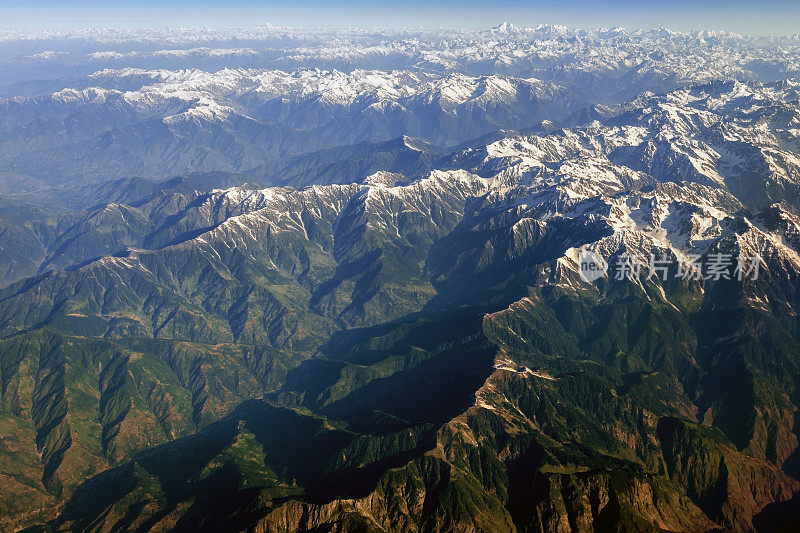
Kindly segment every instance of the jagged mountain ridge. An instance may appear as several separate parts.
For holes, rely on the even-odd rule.
[[[797,46],[796,37],[761,39],[730,34],[701,32],[690,34],[661,30],[630,32],[620,29],[578,30],[546,25],[524,29],[507,25],[483,32],[449,30],[378,34],[357,30],[326,33],[273,27],[198,35],[182,30],[111,35],[31,35],[21,39],[29,46],[45,46],[60,38],[63,51],[48,50],[5,59],[0,64],[13,80],[15,70],[51,70],[57,65],[69,74],[63,79],[44,79],[24,87],[12,86],[1,102],[0,143],[5,154],[2,171],[4,186],[45,186],[76,179],[91,181],[118,178],[108,167],[129,176],[163,177],[201,170],[243,171],[279,158],[362,141],[383,141],[405,134],[439,145],[453,145],[499,128],[525,128],[542,119],[557,121],[586,105],[623,103],[646,91],[662,94],[692,83],[715,80],[770,81],[791,78],[799,69],[792,52]],[[21,46],[13,32],[0,39],[0,48]],[[27,73],[25,80],[43,78]],[[166,48],[152,49],[160,41]]]
[[[769,81],[788,77],[797,71],[797,65],[785,51],[797,48],[798,35],[771,38],[738,35],[726,32],[678,32],[663,28],[644,31],[628,31],[622,28],[582,29],[546,24],[525,29],[506,24],[489,30],[443,29],[415,30],[355,28],[332,30],[312,30],[269,26],[223,30],[210,28],[172,28],[160,30],[117,29],[112,33],[91,30],[67,32],[47,31],[25,34],[5,31],[0,38],[0,49],[11,49],[3,66],[12,67],[8,83],[19,77],[29,83],[13,85],[18,94],[23,90],[41,95],[42,86],[62,88],[66,85],[32,73],[50,73],[54,66],[74,78],[110,69],[129,68],[176,70],[195,67],[210,71],[231,67],[293,70],[302,67],[349,71],[356,69],[387,68],[404,69],[416,67],[474,75],[535,73],[536,77],[546,75],[597,90],[629,91],[626,100],[642,90],[640,83],[660,83],[660,91],[672,90],[679,83],[693,80],[734,77],[742,79]],[[21,55],[17,51],[22,43],[41,52]]]
[[[507,23],[489,30],[407,30],[191,29],[0,33],[0,190],[0,240],[0,529],[121,530],[207,529],[432,530],[769,530],[777,524],[790,529],[798,500],[798,273],[799,269],[797,36],[760,38],[713,32],[578,30],[548,25],[525,29]],[[763,257],[759,278],[705,280],[675,276],[697,253],[706,263],[719,253]],[[635,281],[602,277],[591,284],[580,278],[579,257],[589,248],[613,265],[627,253],[642,261],[643,276]],[[670,263],[663,281],[646,264],[651,252]]]
[[[3,176],[18,183],[23,176],[35,184],[55,185],[80,179],[87,183],[122,176],[145,175],[153,179],[197,171],[246,171],[284,157],[363,142],[381,142],[407,134],[437,145],[450,146],[501,128],[522,128],[545,119],[561,119],[580,106],[566,90],[556,84],[537,80],[496,76],[470,77],[458,74],[442,75],[420,71],[355,71],[351,73],[312,71],[223,70],[215,73],[195,71],[151,72],[152,83],[130,92],[93,87],[80,91],[68,89],[44,97],[4,99],[1,103],[3,120],[0,124],[0,144],[5,154]]]
[[[3,473],[12,479],[40,479],[33,490],[17,485],[21,501],[42,501],[42,518],[52,517],[53,503],[77,490],[58,522],[77,527],[101,514],[105,526],[184,525],[230,520],[237,524],[435,529],[439,528],[550,529],[575,521],[596,527],[616,521],[674,529],[752,528],[768,505],[790,502],[797,488],[795,408],[799,243],[793,140],[794,85],[730,85],[694,87],[664,96],[647,95],[627,106],[599,109],[597,122],[561,130],[546,124],[530,132],[500,134],[442,156],[422,180],[380,172],[357,183],[275,188],[244,186],[202,192],[180,183],[119,196],[132,182],[120,182],[107,197],[122,200],[68,216],[55,269],[2,290],[4,420],[27,453],[26,473]],[[612,261],[623,251],[684,257],[691,251],[760,253],[766,261],[764,276],[755,282],[583,282],[577,274],[577,253],[590,245]],[[211,438],[213,454],[187,468],[198,476],[186,492],[175,492],[167,482],[176,472],[147,477],[134,461],[74,489],[75,472],[97,472],[147,447],[199,429],[198,435],[149,452],[147,470],[163,468],[162,453]],[[271,416],[292,416],[324,441],[318,479],[286,451],[308,435],[264,435]],[[158,495],[150,511],[133,512],[140,492],[110,491],[99,507],[84,507],[106,478],[116,487],[154,487]],[[185,503],[195,496],[211,497],[217,477],[255,489],[230,492],[219,515]],[[732,143],[751,163],[770,166],[765,193],[752,195],[755,171],[729,162]],[[126,232],[92,260],[78,242],[103,243],[92,234],[115,225]],[[397,483],[405,487],[399,512],[388,503]],[[263,394],[266,400],[233,411],[242,399]],[[749,112],[736,115],[727,108],[744,97]],[[323,154],[323,160],[354,157],[351,150]],[[355,488],[342,492],[330,488],[343,478]],[[588,504],[569,500],[576,491],[587,494]],[[749,394],[733,396],[726,380]],[[316,522],[295,522],[309,512]],[[137,433],[149,423],[162,429]],[[262,509],[253,515],[254,496]]]
[[[578,129],[560,134],[551,125],[534,131],[553,132],[550,136],[538,134],[526,149],[549,164],[540,151],[554,151],[553,161],[563,159],[565,154],[584,149],[583,143],[596,144],[591,150],[607,150],[607,160],[626,170],[640,171],[659,180],[691,180],[717,189],[721,181],[741,198],[747,198],[748,207],[758,210],[776,201],[786,200],[793,202],[796,195],[797,160],[792,151],[797,143],[796,110],[792,107],[797,98],[796,89],[793,85],[747,86],[735,83],[700,86],[661,97],[643,97],[626,107],[600,109],[599,119],[606,115],[608,127]],[[268,183],[284,183],[296,186],[312,183],[346,182],[363,179],[378,169],[400,172],[410,179],[423,175],[436,163],[442,168],[468,168],[481,175],[494,176],[493,161],[503,161],[503,150],[513,141],[503,138],[472,151],[458,149],[449,156],[450,161],[437,161],[444,155],[440,150],[403,138],[387,143],[363,144],[329,150],[256,169],[235,180]],[[538,172],[547,166],[525,153],[513,172]],[[59,264],[63,267],[93,258],[89,253],[80,257],[72,256]],[[467,159],[486,151],[493,155],[486,161],[474,162]],[[737,112],[735,107],[749,100],[749,114]],[[577,167],[575,171],[598,173],[602,170]],[[604,148],[613,138],[620,146]],[[142,244],[131,238],[128,243],[137,246]],[[508,156],[518,157],[513,148]],[[105,252],[119,252],[119,247]]]
[[[22,193],[11,196],[16,200],[21,201],[36,229],[22,233],[15,227],[14,208],[11,204],[6,209],[8,216],[3,227],[11,230],[0,236],[0,241],[8,251],[0,279],[6,284],[52,268],[66,268],[122,251],[129,246],[140,248],[162,245],[166,242],[155,234],[169,226],[204,191],[217,187],[245,184],[256,190],[263,183],[298,187],[310,183],[320,184],[361,182],[371,177],[393,184],[395,180],[408,181],[427,174],[444,152],[421,141],[406,137],[380,143],[362,143],[352,146],[325,150],[254,169],[246,174],[223,172],[197,173],[166,180],[131,178],[106,182],[100,185],[77,186]],[[192,231],[211,226],[218,222],[206,221],[203,227],[199,221],[185,230]],[[29,252],[31,256],[21,257],[17,250]]]

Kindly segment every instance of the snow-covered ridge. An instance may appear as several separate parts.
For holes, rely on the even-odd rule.
[[[424,105],[435,104],[448,111],[466,103],[481,107],[519,101],[517,90],[524,89],[527,93],[526,97],[567,98],[564,89],[553,83],[502,76],[468,76],[460,74],[439,75],[427,72],[404,70],[354,70],[348,73],[336,70],[302,69],[291,71],[236,68],[210,72],[198,69],[174,70],[150,70],[127,68],[119,70],[107,69],[98,71],[87,78],[93,85],[83,89],[66,88],[47,97],[27,100],[30,105],[48,98],[61,101],[91,101],[99,95],[114,94],[135,109],[143,112],[166,101],[173,100],[205,108],[213,104],[239,110],[247,116],[249,109],[276,100],[301,102],[315,100],[331,106],[358,106],[363,109],[378,104]],[[132,90],[104,89],[111,79],[120,82],[129,80],[140,87]]]
[[[605,228],[596,240],[581,242],[586,236],[574,234],[575,246],[569,247],[563,259],[573,269],[579,251],[587,245],[609,258],[626,250],[644,258],[653,253],[669,253],[681,260],[735,243],[741,253],[765,252],[784,259],[785,264],[798,266],[798,220],[789,209],[779,208],[771,224],[781,226],[781,234],[759,221],[759,215],[745,212],[753,196],[741,193],[742,179],[749,179],[748,166],[730,166],[732,145],[746,151],[751,165],[759,153],[777,182],[800,187],[793,153],[781,148],[781,128],[762,128],[756,136],[748,125],[754,115],[770,114],[794,89],[790,87],[750,85],[746,91],[736,83],[715,92],[712,98],[687,97],[688,92],[642,98],[638,108],[622,107],[607,119],[611,126],[596,122],[587,126],[526,134],[510,133],[480,148],[470,147],[453,154],[447,165],[463,167],[456,170],[433,170],[428,177],[396,186],[397,176],[382,172],[350,186],[314,186],[300,191],[289,188],[255,190],[243,188],[212,192],[239,211],[256,211],[279,219],[294,209],[307,208],[308,198],[334,196],[339,200],[325,203],[338,214],[354,201],[364,209],[364,214],[356,216],[368,229],[399,237],[398,213],[414,211],[426,216],[433,202],[447,198],[443,204],[492,230],[495,239],[505,235],[519,252],[533,231],[542,231],[561,220],[575,220],[587,226]],[[741,116],[729,116],[718,112],[745,97],[761,102]],[[716,138],[708,134],[721,128],[727,133]],[[307,198],[294,205],[289,199]],[[759,202],[779,201],[777,197]]]
[[[645,77],[654,77],[666,82],[673,76],[680,82],[725,78],[769,80],[797,75],[800,36],[756,37],[709,31],[685,33],[663,29],[629,31],[621,28],[575,29],[545,24],[528,28],[519,28],[507,23],[488,30],[344,28],[336,30],[320,30],[266,26],[223,30],[214,28],[88,29],[69,31],[0,32],[0,51],[4,45],[29,46],[30,52],[4,62],[8,66],[48,61],[84,72],[86,67],[107,68],[136,67],[191,68],[253,67],[292,70],[303,67],[345,70],[378,68],[423,69],[476,75],[509,74],[523,76],[558,75],[564,81],[590,73],[602,75],[620,75],[633,72]]]
[[[357,100],[382,101],[395,101],[417,97],[429,102],[438,101],[448,104],[461,104],[469,100],[481,103],[513,100],[516,96],[516,86],[523,85],[538,91],[556,90],[557,85],[537,81],[497,76],[473,77],[455,74],[442,77],[429,73],[406,71],[355,70],[349,73],[316,69],[303,69],[290,72],[278,70],[246,69],[239,68],[208,72],[196,69],[176,71],[159,70],[149,71],[139,69],[107,70],[94,74],[93,78],[128,77],[149,78],[153,81],[137,90],[124,92],[124,97],[130,102],[159,98],[177,98],[188,102],[201,97],[222,101],[249,96],[264,101],[276,98],[304,99],[319,98],[330,104],[351,105]]]
[[[191,171],[222,170],[253,174],[252,181],[270,184],[270,163],[287,159],[312,177],[320,167],[337,166],[336,183],[351,178],[352,184],[302,189],[245,187],[211,191],[197,209],[210,231],[196,238],[208,244],[231,235],[258,241],[265,228],[309,237],[300,211],[326,219],[326,230],[340,237],[336,254],[370,231],[412,245],[408,227],[429,224],[438,239],[458,225],[461,232],[476,228],[489,236],[493,258],[538,253],[535,244],[554,231],[564,266],[586,245],[609,257],[626,249],[645,257],[652,249],[681,257],[725,247],[773,250],[788,265],[796,264],[796,237],[790,228],[778,231],[759,221],[763,210],[776,203],[787,220],[800,192],[800,93],[797,46],[790,41],[764,40],[722,33],[630,32],[621,29],[577,30],[554,26],[520,28],[506,24],[484,31],[296,33],[271,27],[257,31],[285,42],[267,44],[249,40],[148,47],[109,46],[84,54],[98,70],[46,95],[1,99],[0,136],[13,175],[108,178],[103,172],[168,177]],[[48,45],[36,61],[70,61],[71,57]],[[392,139],[402,141],[400,149],[374,147]],[[40,165],[57,160],[57,169]]]

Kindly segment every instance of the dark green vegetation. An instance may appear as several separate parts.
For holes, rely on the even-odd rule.
[[[555,224],[530,235],[486,233],[487,215],[463,219],[464,193],[481,191],[478,182],[447,177],[426,202],[354,186],[274,196],[243,190],[219,194],[182,193],[168,186],[116,211],[144,220],[138,242],[162,243],[11,285],[0,297],[5,336],[2,345],[3,480],[6,491],[3,514],[21,526],[51,518],[59,501],[66,502],[52,526],[69,529],[326,528],[381,530],[553,530],[561,528],[704,530],[776,523],[785,511],[767,506],[790,500],[798,489],[794,420],[799,358],[796,317],[744,308],[735,287],[705,287],[699,283],[674,283],[661,294],[655,285],[611,281],[588,287],[565,269],[557,282],[543,285],[565,251],[554,243],[568,229]],[[494,260],[473,262],[487,242],[493,242]],[[95,246],[102,243],[89,225],[77,235]],[[204,239],[167,243],[203,228]],[[231,223],[231,213],[244,213],[247,225]],[[408,219],[381,226],[395,212]],[[596,240],[606,231],[586,232],[586,240]],[[512,224],[501,212],[493,224]],[[270,210],[274,203],[302,208]]]
[[[311,360],[289,372],[284,386],[264,399],[245,402],[227,416],[195,434],[154,449],[81,485],[69,500],[55,525],[72,529],[218,528],[311,529],[319,527],[378,530],[550,530],[566,527],[580,529],[697,530],[750,528],[754,520],[772,524],[783,515],[760,510],[774,501],[789,501],[800,485],[777,465],[793,465],[786,453],[797,448],[784,389],[793,390],[794,383],[775,383],[779,375],[796,375],[797,352],[792,340],[779,349],[781,367],[765,368],[758,358],[771,340],[735,339],[747,348],[728,354],[730,317],[711,312],[683,313],[624,288],[610,288],[606,295],[609,307],[627,309],[624,316],[593,305],[598,295],[535,291],[502,311],[485,315],[482,309],[465,309],[456,314],[426,312],[386,324],[335,335],[320,351],[323,358]],[[757,328],[772,320],[756,314],[745,321]],[[701,340],[696,332],[698,323],[721,325],[706,328]],[[734,417],[747,419],[744,424],[730,424]],[[750,392],[729,397],[732,390]],[[727,381],[721,396],[718,383]]]
[[[4,249],[20,252],[1,261],[7,284],[0,292],[0,527],[90,531],[128,530],[553,531],[686,531],[790,529],[797,524],[800,465],[798,418],[800,367],[800,220],[787,175],[770,175],[766,195],[734,194],[751,174],[744,166],[705,169],[678,144],[664,143],[645,166],[619,145],[642,141],[645,122],[660,139],[656,118],[633,116],[633,126],[499,134],[447,153],[411,139],[328,150],[259,169],[281,186],[262,189],[238,173],[195,174],[162,182],[131,179],[53,193],[35,209],[10,201],[2,206]],[[586,284],[576,270],[577,252],[589,244],[613,263],[624,251],[673,259],[668,281],[602,279]],[[765,263],[758,279],[677,279],[676,262],[691,248],[711,254],[761,254]],[[663,131],[682,131],[697,110],[688,108],[661,118]],[[768,162],[778,148],[758,152]]]

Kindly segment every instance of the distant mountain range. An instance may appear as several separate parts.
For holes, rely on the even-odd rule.
[[[98,71],[50,94],[10,96],[0,101],[0,479],[0,529],[66,530],[607,531],[789,531],[800,523],[800,462],[797,421],[800,377],[800,91],[793,38],[761,40],[733,35],[571,30],[553,26],[521,29],[508,24],[483,32],[370,35],[351,30],[338,48],[326,35],[267,28],[243,38],[214,34],[246,48],[266,38],[287,40],[278,60],[305,66],[349,52],[352,70],[250,68]],[[93,61],[149,64],[155,56],[196,63],[217,49],[189,39],[200,32],[175,34],[180,52],[87,50],[70,68]],[[581,276],[581,255],[589,250],[615,266],[624,255],[639,263],[643,275],[632,279],[603,276],[590,283]],[[67,53],[13,59],[20,69],[32,61],[73,61],[80,36],[39,36],[34,42],[60,41]],[[725,256],[732,261],[717,278],[680,276],[681,268]],[[761,259],[758,276],[736,276],[736,258]],[[223,63],[272,54],[264,47],[249,53],[217,52]],[[656,275],[650,257],[662,259],[666,275]],[[99,33],[86,40],[95,48],[111,36]],[[26,90],[52,85],[56,78],[28,83]]]

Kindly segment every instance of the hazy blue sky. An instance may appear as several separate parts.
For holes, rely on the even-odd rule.
[[[679,30],[716,29],[758,34],[783,34],[800,32],[800,0],[729,1],[715,0],[637,0],[590,1],[586,0],[538,1],[486,1],[410,0],[325,2],[320,0],[301,0],[293,2],[242,0],[209,1],[169,0],[141,0],[136,2],[116,0],[0,0],[0,27],[16,29],[42,27],[214,25],[219,26],[237,26],[270,23],[297,26],[329,26],[360,25],[448,27],[488,27],[507,20],[517,25],[533,25],[541,23],[555,23],[579,27],[622,26],[630,29],[663,26]]]

